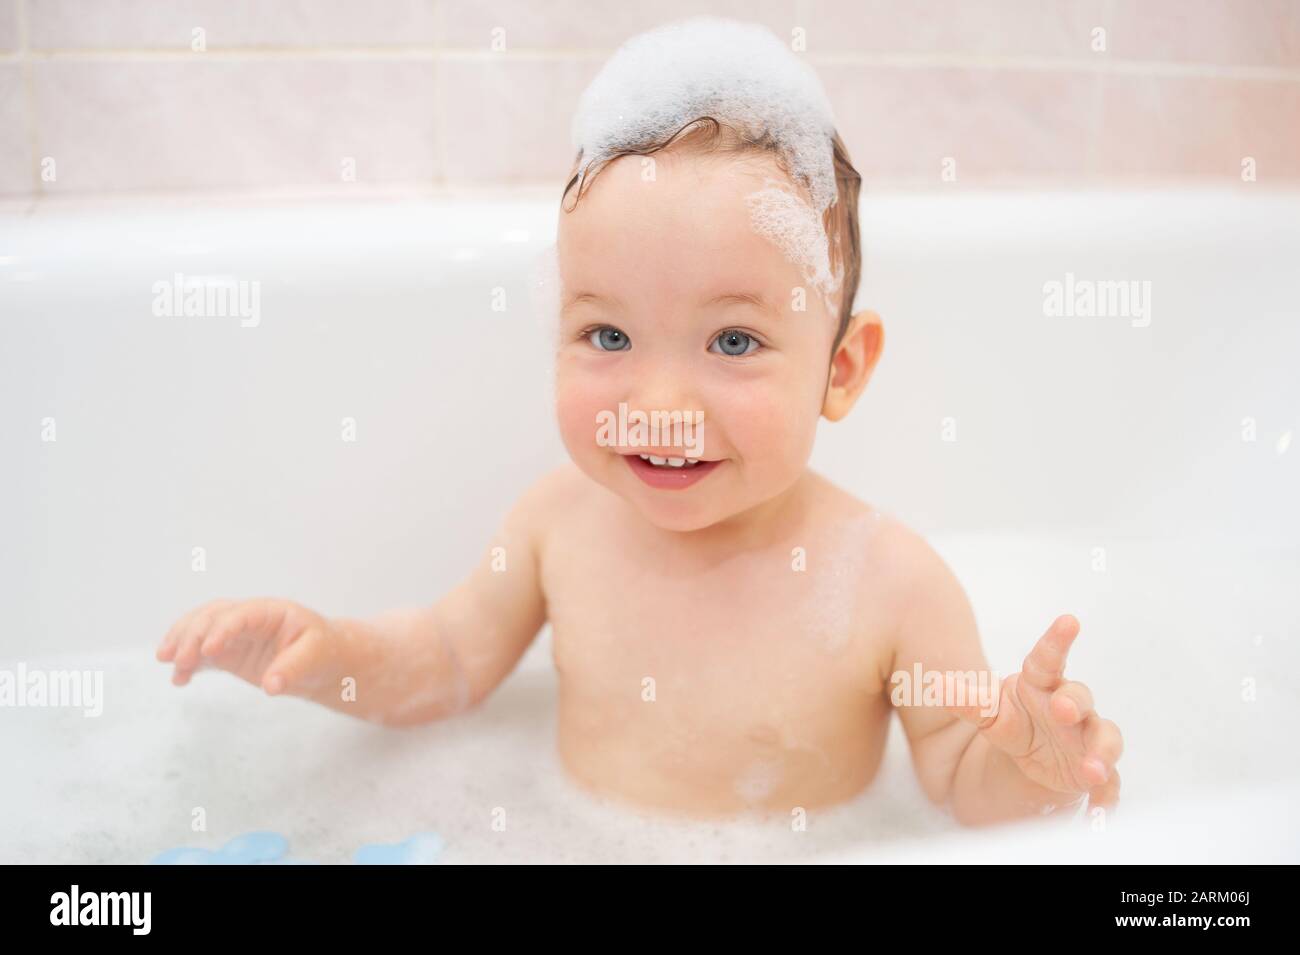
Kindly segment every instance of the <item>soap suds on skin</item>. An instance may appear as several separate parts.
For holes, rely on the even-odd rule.
[[[753,807],[759,805],[774,791],[782,779],[781,762],[775,758],[753,762],[733,783],[734,790],[747,805]]]
[[[830,655],[836,655],[846,650],[853,637],[858,608],[859,586],[868,558],[871,538],[881,529],[881,513],[873,508],[872,513],[854,517],[829,530],[824,538],[808,546],[808,582],[810,586],[805,611],[806,628],[805,635]]]
[[[840,287],[840,278],[831,269],[828,238],[821,219],[807,203],[776,180],[766,179],[764,188],[746,196],[753,226],[757,232],[777,245],[788,260],[801,268],[805,279],[822,297],[828,312],[835,313],[832,298]]]
[[[750,763],[733,782],[733,789],[750,809],[756,809],[770,797],[787,775],[790,768],[797,766],[796,776],[811,771],[810,761],[821,765],[832,779],[837,779],[842,775],[823,749],[792,733],[789,715],[778,710],[771,712],[772,723],[765,723],[751,729],[747,735],[747,740],[765,748],[770,754]],[[804,755],[811,758],[792,762],[792,758]]]

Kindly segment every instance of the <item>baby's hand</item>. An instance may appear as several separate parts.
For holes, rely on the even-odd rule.
[[[1002,681],[997,715],[982,718],[978,707],[950,707],[955,714],[979,726],[985,739],[1010,756],[1023,774],[1038,785],[1057,792],[1088,793],[1092,805],[1113,806],[1118,802],[1120,780],[1114,767],[1122,752],[1122,737],[1115,722],[1100,718],[1094,710],[1091,692],[1084,684],[1064,680],[1064,668],[1068,651],[1079,630],[1078,620],[1069,614],[1057,618],[1025,659],[1021,672]]]
[[[183,687],[198,668],[211,667],[228,671],[273,695],[288,692],[308,695],[307,690],[321,684],[327,662],[338,652],[338,628],[314,611],[284,599],[267,598],[242,601],[218,600],[199,607],[182,616],[170,629],[156,652],[157,660],[174,663],[173,684]]]

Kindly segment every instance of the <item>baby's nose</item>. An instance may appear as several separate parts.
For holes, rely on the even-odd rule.
[[[629,396],[629,407],[649,413],[657,411],[668,413],[700,410],[696,390],[688,375],[682,370],[673,368],[662,368],[641,376]]]

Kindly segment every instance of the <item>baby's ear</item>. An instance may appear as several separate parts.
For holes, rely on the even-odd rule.
[[[832,357],[830,373],[822,413],[828,420],[838,421],[848,414],[866,385],[883,349],[883,324],[879,315],[870,311],[863,311],[853,315],[843,338]]]

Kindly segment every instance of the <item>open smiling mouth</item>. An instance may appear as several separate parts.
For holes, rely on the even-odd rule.
[[[675,457],[662,457],[632,453],[622,455],[633,472],[646,484],[657,489],[682,489],[690,486],[701,480],[715,469],[722,461],[708,461]]]

